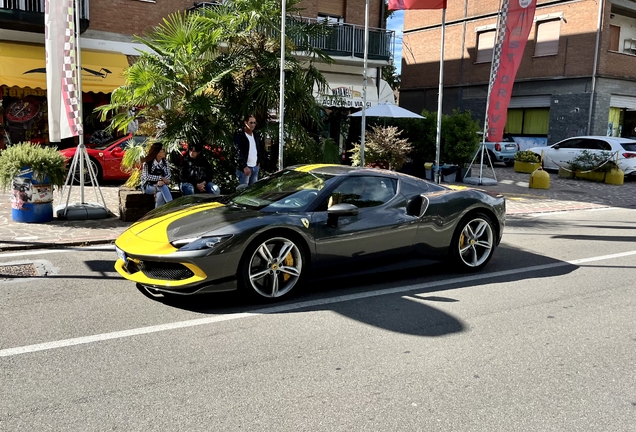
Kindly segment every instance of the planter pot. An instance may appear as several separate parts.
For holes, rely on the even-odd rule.
[[[558,177],[562,178],[566,178],[573,179],[575,173],[572,171],[561,168],[559,168]]]
[[[18,175],[13,179],[11,203],[12,211],[12,220],[17,222],[32,223],[43,223],[53,221],[53,190],[52,186],[47,178],[39,179],[34,174],[32,169],[28,167],[23,167]]]
[[[606,173],[605,180],[605,184],[622,185],[624,182],[624,173],[622,170],[618,169],[612,169],[610,172]]]
[[[576,172],[575,177],[576,175],[576,178],[582,179],[599,182],[603,182],[605,179],[605,172],[589,171],[591,172]]]
[[[466,177],[471,177],[472,173],[472,169],[464,168],[460,168],[459,177],[457,180],[458,182],[462,182],[463,184],[463,179]]]
[[[535,163],[515,161],[514,166],[514,170],[515,172],[526,173],[531,173],[533,172],[540,167],[540,162]]]

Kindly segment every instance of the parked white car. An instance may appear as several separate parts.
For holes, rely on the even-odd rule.
[[[548,146],[535,147],[527,149],[540,156],[544,150],[543,169],[549,169],[558,170],[560,166],[568,169],[570,162],[584,150],[594,153],[610,152],[615,158],[618,151],[618,165],[625,175],[636,176],[636,140],[625,138],[601,136],[582,136],[569,138]]]

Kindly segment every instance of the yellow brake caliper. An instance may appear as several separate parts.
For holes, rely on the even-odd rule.
[[[294,262],[294,260],[290,251],[287,255],[284,260],[285,265],[288,266],[293,266]],[[284,273],[283,275],[283,279],[285,282],[291,277],[288,273]]]

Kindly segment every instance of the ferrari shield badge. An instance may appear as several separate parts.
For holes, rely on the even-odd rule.
[[[308,219],[304,218],[302,218],[301,221],[305,228],[309,228],[309,223]]]

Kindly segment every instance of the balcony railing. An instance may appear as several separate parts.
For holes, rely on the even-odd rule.
[[[362,58],[364,54],[364,26],[344,23],[328,25],[328,34],[310,38],[304,41],[297,37],[294,37],[294,41],[299,48],[308,45],[320,49],[324,51],[331,56],[349,56]],[[393,51],[395,40],[395,31],[376,28],[369,28],[368,59],[390,60]],[[301,18],[306,22],[319,22],[314,18]],[[288,19],[288,24],[293,25],[296,19]]]
[[[45,11],[45,0],[0,0],[0,28],[14,30],[18,30],[41,33],[44,33],[44,24],[43,15]],[[85,31],[88,26],[89,18],[89,0],[79,0],[80,18],[80,32]]]

